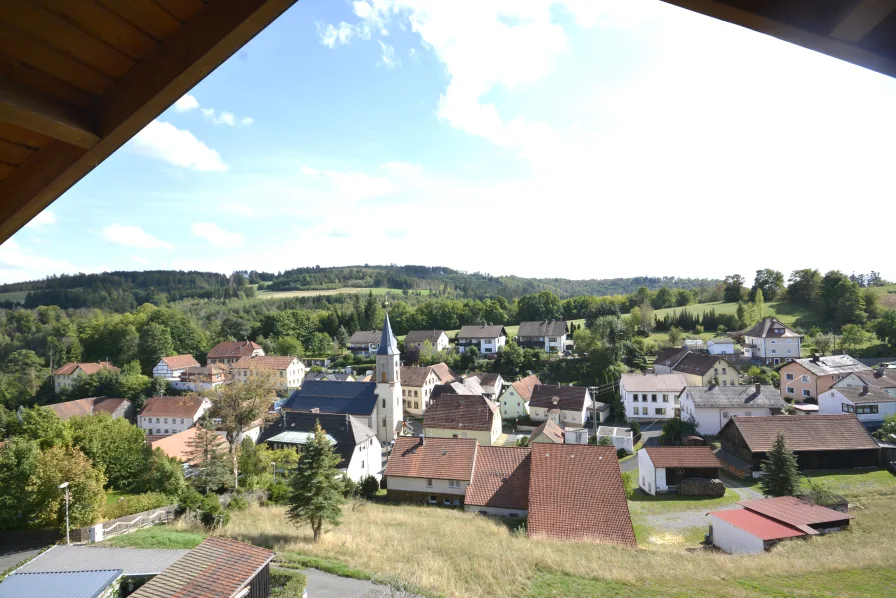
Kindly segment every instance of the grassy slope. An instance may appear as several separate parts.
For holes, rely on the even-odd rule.
[[[4,301],[7,300],[16,302],[23,303],[27,294],[27,291],[18,291],[14,292],[10,292],[0,293],[0,301]]]
[[[264,290],[258,291],[258,297],[263,298],[276,298],[293,297],[318,296],[340,294],[349,294],[362,293],[366,294],[372,291],[374,295],[384,295],[390,292],[399,294],[403,293],[401,289],[373,288],[346,287],[337,289],[319,290],[279,291],[270,291]],[[431,292],[427,289],[412,291],[427,296]]]

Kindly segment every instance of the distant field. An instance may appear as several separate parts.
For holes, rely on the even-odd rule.
[[[805,326],[814,320],[814,315],[803,308],[791,305],[783,302],[768,302],[764,304],[763,317],[771,316],[779,318],[784,324]],[[736,314],[737,303],[710,302],[712,303],[697,304],[680,307],[661,309],[653,312],[656,317],[662,319],[666,314],[670,315],[674,312],[680,312],[685,309],[692,314],[702,314],[713,309],[718,314]]]
[[[20,303],[24,303],[28,291],[18,291],[16,292],[12,292],[0,293],[0,301],[12,301]]]
[[[896,309],[896,285],[888,285],[890,286],[877,287],[873,287],[876,293],[880,294],[880,299],[879,299],[881,306],[892,309]],[[889,293],[888,291],[894,291],[893,293]]]
[[[372,291],[374,295],[384,295],[390,292],[400,294],[404,291],[400,289],[391,289],[379,287],[372,288],[345,287],[336,289],[320,290],[280,291],[270,291],[264,290],[258,291],[258,297],[263,298],[306,297],[342,294],[368,293]],[[431,292],[427,289],[411,291],[425,295],[427,295]]]

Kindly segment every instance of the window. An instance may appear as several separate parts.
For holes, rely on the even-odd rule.
[[[168,424],[168,418],[164,418],[164,423],[167,424]]]
[[[633,407],[633,414],[635,415],[639,415],[639,407]]]
[[[848,413],[855,413],[855,408],[853,405],[844,403],[840,406],[842,407],[842,411]]]
[[[382,408],[385,408],[386,406],[386,401],[384,397],[382,400]]]
[[[366,461],[362,460],[361,464],[362,470],[365,466],[365,462]]]
[[[156,422],[154,423],[158,423],[156,424],[160,423],[160,418],[156,418]]]
[[[880,411],[878,405],[863,405],[857,407],[856,414],[876,414]]]
[[[663,394],[662,399],[663,397],[663,402],[666,403],[668,402],[668,396],[667,394]]]
[[[419,397],[419,392],[416,390],[414,390],[414,397]]]
[[[752,412],[745,412],[745,416],[749,417],[752,416]]]
[[[459,488],[460,486],[460,481],[458,480],[449,480],[448,482],[449,488]]]
[[[385,428],[386,428],[386,419],[384,416],[382,422],[382,427]]]
[[[433,488],[433,479],[429,478],[427,478],[426,481],[426,486],[431,488],[432,486]]]
[[[431,495],[428,500],[429,504],[437,504],[437,499],[436,497]]]
[[[639,401],[638,394],[633,394],[633,402],[637,402]]]
[[[183,418],[180,419],[180,424],[184,424],[185,423],[185,419]]]
[[[728,417],[729,419],[729,413],[727,411],[723,411],[722,413],[722,417],[727,419]]]
[[[792,349],[790,348],[789,347],[786,351],[787,354],[792,354]]]
[[[785,380],[790,381],[794,380],[794,374],[792,373],[787,373],[785,376]]]
[[[714,374],[717,375],[719,374],[719,370],[716,366],[716,368],[714,368]]]
[[[808,389],[803,389],[802,392],[802,396],[805,397],[810,397],[811,395],[810,390]]]
[[[722,370],[722,375],[727,374],[727,368],[723,367]]]
[[[727,380],[723,380],[722,383],[723,386],[727,386]]]
[[[657,396],[656,394],[652,394],[651,397],[651,401],[653,402],[657,402]]]
[[[666,409],[664,408],[655,408],[655,414],[658,415],[665,415],[666,413]]]
[[[162,432],[161,429],[156,429],[156,433],[157,435],[161,435]]]
[[[417,409],[419,408],[419,402],[414,402],[414,408]]]
[[[512,512],[507,515],[512,518],[516,518],[520,516],[518,515],[520,514]]]
[[[771,354],[776,354],[776,349],[772,349],[771,352]]]
[[[808,375],[804,375],[802,376],[801,377],[801,382],[804,383],[809,383],[809,377]]]

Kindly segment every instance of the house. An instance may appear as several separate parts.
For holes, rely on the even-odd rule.
[[[482,388],[484,394],[490,398],[493,399],[500,396],[503,390],[504,382],[503,378],[499,373],[483,372],[475,372],[468,376],[478,378],[479,384]]]
[[[534,322],[521,322],[518,330],[517,341],[521,348],[535,348],[550,353],[555,353],[564,351],[569,330],[567,322],[563,320],[547,320]]]
[[[817,354],[810,358],[796,359],[780,368],[780,393],[783,398],[799,401],[803,401],[808,398],[817,398],[839,381],[854,373],[872,372],[871,368],[848,355],[822,356]]]
[[[504,419],[524,418],[529,416],[529,404],[534,386],[542,384],[534,373],[511,384],[500,396],[499,401],[501,412],[501,417]]]
[[[741,417],[729,419],[720,432],[722,450],[718,455],[722,460],[742,471],[758,472],[779,433],[783,434],[789,448],[795,453],[800,470],[831,469],[850,469],[860,467],[876,467],[879,461],[879,446],[858,419],[852,414],[834,415]]]
[[[244,341],[228,341],[222,342],[214,346],[207,354],[207,365],[219,364],[220,365],[229,366],[237,362],[240,358],[245,357],[264,356],[265,352],[261,346],[254,342],[246,340]]]
[[[887,392],[875,386],[865,385],[861,387],[848,386],[831,388],[822,393],[818,399],[819,414],[835,414],[846,413],[855,414],[858,420],[867,426],[877,427],[882,424],[887,416],[896,414],[896,395]]]
[[[375,356],[376,361],[375,380],[367,382],[355,381],[306,381],[301,388],[293,392],[280,409],[287,411],[312,411],[316,409],[321,413],[336,413],[358,417],[366,425],[376,431],[378,440],[384,444],[394,440],[402,426],[402,389],[400,369],[400,357],[397,340],[392,332],[388,314],[386,314],[382,333]]]
[[[272,375],[279,390],[286,392],[301,387],[306,371],[305,364],[296,356],[258,356],[256,357],[242,357],[231,366],[234,381],[247,381],[250,376],[262,374]]]
[[[678,407],[677,398],[687,384],[686,375],[679,373],[665,373],[663,374],[623,374],[620,378],[619,391],[625,407],[626,419],[630,421],[651,421],[670,419],[676,416]]]
[[[739,381],[739,373],[733,365],[723,357],[704,353],[695,353],[685,349],[668,348],[660,351],[656,358],[654,365],[654,370],[657,374],[674,373],[680,373],[684,375],[688,386],[707,386],[715,382],[721,386],[737,385]]]
[[[582,425],[588,420],[588,411],[592,406],[591,396],[587,388],[583,387],[568,386],[536,385],[529,402],[530,420],[539,422],[551,419],[560,424]]]
[[[131,598],[170,598],[174,596],[189,596],[197,598],[269,598],[271,589],[270,564],[276,554],[272,551],[246,543],[222,537],[208,537],[169,567],[131,594]]]
[[[433,438],[424,436],[418,437],[400,437],[395,440],[385,471],[387,482],[387,495],[390,499],[448,506],[463,504],[466,489],[472,479],[478,441],[473,438]]]
[[[187,368],[180,375],[180,379],[168,382],[173,388],[198,393],[208,389],[213,388],[231,381],[232,377],[226,366],[218,364],[214,364],[206,366],[198,366]]]
[[[413,347],[419,350],[423,348],[424,343],[429,342],[434,351],[446,351],[449,347],[449,340],[447,334],[442,330],[421,330],[417,331],[411,331],[405,336],[404,343],[405,349]]]
[[[715,338],[717,339],[712,339],[707,342],[707,350],[710,355],[735,355],[735,343],[733,339],[727,338]]]
[[[357,331],[350,337],[348,349],[354,356],[362,355],[366,357],[370,357],[376,354],[379,347],[382,335],[382,331],[372,330],[374,331]]]
[[[599,444],[602,438],[609,438],[616,449],[623,449],[630,454],[634,453],[634,438],[632,430],[628,428],[605,426],[599,426],[596,435],[596,442]]]
[[[757,384],[752,385],[734,386],[708,386],[686,387],[681,393],[678,399],[680,404],[681,417],[692,421],[696,424],[699,432],[704,435],[717,435],[730,418],[742,417],[779,415],[787,405],[779,395],[777,390],[771,385]]]
[[[357,418],[350,415],[307,412],[284,412],[260,435],[258,442],[265,442],[274,449],[291,448],[301,453],[305,442],[313,436],[315,424],[318,421],[333,444],[334,452],[342,458],[337,467],[356,483],[366,476],[381,477],[383,469],[382,444],[376,436],[376,432]]]
[[[436,372],[430,367],[401,366],[402,396],[404,409],[415,415],[422,415],[430,403],[432,392],[436,385],[440,383],[440,379]]]
[[[151,397],[146,400],[142,410],[139,415],[137,425],[146,431],[147,435],[164,436],[178,433],[192,427],[212,405],[208,400],[198,396],[168,397]]]
[[[105,568],[96,570],[84,571],[33,573],[14,572],[0,582],[0,598],[40,597],[45,598],[110,598],[117,594],[122,574],[122,570]]]
[[[61,420],[67,420],[73,417],[97,413],[109,413],[113,419],[121,418],[132,420],[134,415],[134,408],[131,401],[123,398],[101,397],[90,397],[81,399],[52,404],[45,406],[57,414]]]
[[[458,333],[456,339],[456,344],[458,352],[462,354],[466,349],[472,346],[476,347],[481,355],[496,353],[506,345],[507,335],[506,331],[503,325],[468,325],[462,327]]]
[[[548,419],[533,430],[529,438],[529,444],[535,443],[564,444],[564,430],[557,423],[552,420]]]
[[[683,480],[691,478],[700,478],[715,479],[719,478],[720,463],[709,446],[671,446],[667,447],[644,447],[638,453],[639,488],[650,495],[677,490],[678,484]]]
[[[183,464],[192,464],[189,455],[191,450],[190,445],[196,438],[199,432],[200,428],[195,426],[185,430],[166,436],[152,434],[147,436],[146,442],[152,451],[158,448],[169,457],[174,459]],[[226,449],[225,441],[222,439],[217,443],[222,449]]]
[[[329,381],[352,382],[356,381],[356,379],[352,374],[348,373],[334,372],[336,373],[324,372],[308,372],[305,376],[304,381]]]
[[[762,361],[766,365],[777,365],[784,362],[799,359],[801,355],[801,335],[785,325],[776,318],[766,317],[752,328],[744,333],[744,356]]]
[[[587,445],[561,445],[536,443],[531,446],[531,466],[528,505],[527,533],[532,538],[546,537],[565,540],[606,542],[634,548],[636,542],[617,457],[614,447]]]
[[[453,380],[457,377],[444,362],[441,362],[430,366],[439,378],[440,383],[444,384]]]
[[[728,554],[756,554],[764,552],[782,540],[818,535],[846,528],[853,516],[791,496],[742,501],[738,503],[742,508],[707,513],[710,518],[710,533],[713,544]]]
[[[482,515],[506,517],[526,517],[528,513],[528,497],[530,484],[531,450],[526,447],[477,446],[475,463],[470,484],[466,487],[464,499],[464,511]]]
[[[475,438],[480,444],[488,446],[493,445],[501,434],[502,426],[499,409],[496,403],[480,395],[461,395],[445,394],[432,401],[423,415],[423,428],[425,436],[436,438]]]
[[[54,379],[54,387],[56,394],[69,389],[79,377],[93,375],[105,369],[110,372],[120,372],[120,369],[112,365],[111,362],[105,361],[96,363],[84,362],[86,363],[73,362],[67,363],[53,371],[52,375]]]
[[[474,375],[471,376],[463,375],[446,383],[436,385],[433,389],[431,395],[431,399],[435,399],[446,394],[475,395],[486,396],[486,391],[482,386],[478,377]]]
[[[834,384],[834,388],[855,387],[872,386],[896,397],[896,369],[881,366],[871,371],[866,371],[850,374]]]
[[[171,381],[179,380],[182,373],[188,368],[201,366],[200,364],[191,354],[163,357],[153,369],[152,376],[155,378],[160,378]]]
[[[303,360],[307,367],[311,368],[312,367],[329,368],[333,360],[329,357],[311,357],[305,356]]]

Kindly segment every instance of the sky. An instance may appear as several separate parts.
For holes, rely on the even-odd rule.
[[[476,2],[433,0],[302,0],[0,247],[0,283],[27,280],[54,274],[116,270],[189,269],[223,272],[364,264],[425,264],[493,274],[583,279],[648,275],[716,278],[771,267],[786,273],[806,267],[880,273],[896,280],[892,223],[896,208],[892,179],[896,155],[896,80],[793,45],[654,0],[492,0]]]

